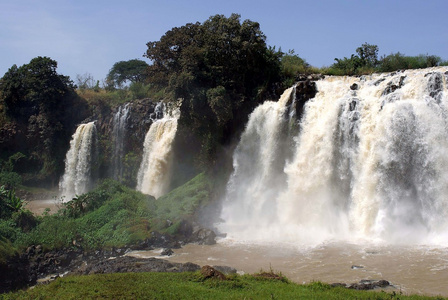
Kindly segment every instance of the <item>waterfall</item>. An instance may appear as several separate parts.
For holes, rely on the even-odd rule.
[[[96,148],[96,127],[94,122],[79,125],[70,142],[70,148],[66,155],[65,164],[65,172],[59,185],[61,196],[65,197],[66,201],[70,200],[76,195],[80,195],[89,191],[92,184],[91,167],[94,160]]]
[[[270,102],[265,103],[253,112],[234,154],[234,171],[229,181],[221,215],[224,222],[218,227],[232,238],[242,240],[279,241],[308,244],[337,239],[347,240],[358,239],[380,240],[392,243],[448,243],[448,166],[447,67],[432,68],[358,77],[331,77],[316,82],[317,95],[306,103],[298,135],[288,142],[279,142],[286,136],[280,128],[284,119],[280,111],[276,123],[267,121],[277,110],[285,111]],[[284,152],[283,146],[292,144],[294,146],[292,159],[278,159]]]
[[[291,88],[284,92],[279,102],[267,101],[257,107],[251,114],[247,125],[233,156],[233,165],[234,171],[228,183],[226,201],[222,215],[226,222],[224,231],[233,230],[247,232],[252,235],[253,231],[249,228],[264,228],[273,222],[272,215],[276,205],[275,199],[280,191],[284,186],[283,182],[285,181],[283,169],[286,157],[287,128],[289,124],[289,117],[286,104],[291,101],[295,90]],[[251,220],[250,222],[241,222],[242,219]]]
[[[113,132],[114,149],[112,166],[113,170],[112,173],[114,180],[122,180],[123,170],[124,144],[124,140],[126,136],[127,132],[127,123],[129,118],[130,108],[130,103],[126,103],[124,106],[120,106],[114,116],[113,121]]]
[[[168,191],[171,176],[172,156],[172,144],[176,133],[177,127],[178,112],[176,111],[171,113],[165,112],[163,118],[159,119],[152,123],[145,138],[143,157],[138,173],[137,180],[137,189],[143,193],[151,195],[158,198]]]

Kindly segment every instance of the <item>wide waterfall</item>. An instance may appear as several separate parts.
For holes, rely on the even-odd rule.
[[[314,244],[330,240],[345,240],[364,239],[394,243],[448,243],[448,93],[447,89],[448,67],[429,68],[357,77],[331,77],[316,82],[317,95],[305,104],[299,132],[293,139],[286,132],[288,122],[286,112],[291,90],[287,90],[278,103],[265,102],[253,112],[234,154],[234,171],[229,181],[221,217],[224,221],[219,227],[229,238],[248,241],[280,241],[298,244]],[[285,148],[293,144],[293,155],[289,158]]]
[[[124,146],[124,142],[127,132],[127,124],[130,114],[130,103],[126,103],[125,105],[119,107],[113,118],[113,135],[114,147],[112,167],[112,175],[115,180],[121,180],[123,173],[123,166]]]
[[[70,148],[66,155],[65,164],[65,172],[59,184],[61,195],[67,201],[72,199],[76,195],[80,195],[89,191],[92,185],[92,169],[91,167],[95,159],[96,147],[96,127],[94,122],[79,125],[70,142]]]
[[[143,193],[151,195],[158,198],[168,191],[171,177],[172,158],[172,145],[177,129],[177,122],[179,115],[178,111],[172,112],[164,112],[164,117],[155,121],[150,127],[145,137],[143,158],[139,170],[137,180],[137,189]]]

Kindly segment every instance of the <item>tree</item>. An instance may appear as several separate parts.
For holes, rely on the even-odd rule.
[[[78,74],[76,76],[76,84],[78,88],[82,90],[89,89],[94,89],[95,87],[95,81],[93,77],[90,73],[86,73],[82,75]]]
[[[367,43],[365,43],[361,45],[363,46],[357,48],[356,51],[357,52],[361,62],[361,66],[374,67],[378,66],[378,46],[376,45],[371,45]]]
[[[111,69],[108,74],[107,79],[110,82],[116,87],[121,87],[127,81],[134,83],[140,83],[144,81],[146,77],[146,71],[149,65],[145,62],[137,59],[133,59],[128,61],[122,61],[115,63]]]
[[[155,86],[166,89],[172,100],[182,99],[180,124],[189,128],[200,140],[203,162],[213,160],[217,146],[228,141],[231,137],[225,132],[234,132],[236,128],[243,126],[247,115],[257,104],[268,96],[274,94],[274,83],[280,82],[280,53],[266,46],[266,37],[260,29],[259,23],[248,20],[241,22],[239,15],[233,14],[228,18],[222,15],[216,15],[211,17],[203,23],[190,23],[180,27],[176,27],[165,33],[160,40],[147,43],[148,48],[145,56],[153,62],[148,68],[148,81]]]
[[[289,86],[293,85],[296,80],[297,74],[304,74],[308,73],[311,67],[307,62],[296,54],[294,50],[289,50],[288,53],[282,54],[281,59],[281,67],[284,85]]]
[[[342,59],[335,58],[335,62],[330,68],[328,72],[329,74],[338,75],[353,75],[358,74],[369,73],[373,72],[379,63],[378,58],[378,45],[372,45],[365,43],[356,49],[358,55],[352,54],[350,58],[345,57]]]
[[[84,118],[87,111],[86,103],[78,97],[75,91],[75,86],[68,76],[61,75],[56,72],[57,62],[47,57],[37,57],[20,67],[13,65],[0,80],[0,99],[10,120],[9,124],[0,124],[14,129],[13,135],[9,136],[1,146],[1,156],[6,157],[20,151],[25,155],[27,160],[27,172],[37,171],[42,180],[52,175],[57,177],[63,168],[63,161],[68,144],[76,124]]]

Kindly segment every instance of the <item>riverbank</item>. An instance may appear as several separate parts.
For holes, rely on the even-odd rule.
[[[292,283],[279,274],[268,272],[251,275],[227,275],[223,278],[211,277],[198,272],[168,273],[161,273],[148,272],[144,273],[121,273],[60,277],[51,284],[38,286],[33,289],[8,294],[0,295],[1,299],[83,299],[90,298],[113,299],[131,299],[135,298],[144,299],[373,299],[438,299],[424,296],[408,296],[398,293],[376,292],[368,292],[349,289],[341,287],[335,287],[319,282],[303,285]]]

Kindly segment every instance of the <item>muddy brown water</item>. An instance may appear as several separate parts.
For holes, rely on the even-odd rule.
[[[37,200],[25,201],[25,208],[29,210],[35,214],[36,215],[42,215],[49,209],[48,213],[53,214],[57,212],[62,206],[62,204],[60,200],[51,199],[48,199],[44,200]]]
[[[326,243],[319,246],[307,248],[297,248],[292,245],[263,245],[247,244],[232,242],[224,239],[212,246],[190,244],[178,249],[174,249],[174,255],[164,258],[174,262],[191,262],[201,265],[224,265],[233,267],[243,273],[254,273],[263,270],[267,271],[271,269],[285,275],[291,280],[298,283],[308,283],[314,281],[320,281],[328,283],[354,283],[364,279],[378,280],[383,279],[390,281],[397,293],[401,292],[406,294],[413,293],[428,295],[440,295],[448,298],[448,248],[444,247],[439,248],[426,246],[393,246],[369,244],[369,245],[352,244],[341,242]],[[160,251],[136,251],[129,255],[140,257],[155,257],[160,256]]]

